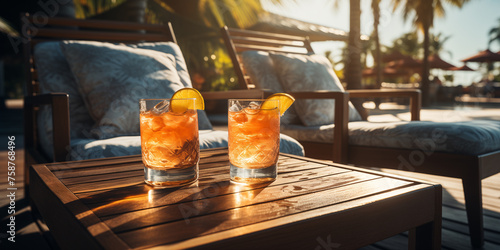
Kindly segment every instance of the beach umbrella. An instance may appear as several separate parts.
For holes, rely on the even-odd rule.
[[[381,60],[383,63],[387,63],[390,62],[404,59],[410,56],[403,55],[401,52],[394,50],[396,51],[393,51],[389,54],[382,55]]]
[[[386,67],[382,69],[382,75],[387,76],[392,76],[407,75],[407,73],[398,71],[395,69]],[[375,76],[376,74],[376,70],[373,68],[367,68],[362,71],[362,75],[365,76]]]
[[[464,66],[458,67],[448,68],[448,70],[455,71],[475,71],[475,70],[471,68],[466,65],[462,65]]]
[[[387,67],[392,68],[397,68],[395,69],[403,68],[408,69],[415,68],[419,68],[422,66],[421,63],[411,57],[407,56],[402,59],[397,60],[387,63]]]
[[[442,69],[446,70],[450,68],[454,68],[455,66],[443,60],[436,54],[429,56],[429,64],[430,68],[438,69]]]
[[[269,12],[261,12],[259,15],[255,23],[245,29],[250,30],[292,35],[305,37],[306,35],[312,41],[348,41],[348,32],[331,27],[307,22],[283,16]],[[362,35],[360,40],[368,40],[367,35]]]
[[[456,67],[450,68],[447,70],[454,71],[461,71],[465,72],[466,71],[471,72],[475,71],[475,70],[471,68],[464,64],[460,67]],[[466,79],[467,80],[461,80],[467,82],[472,82],[472,80],[469,76],[469,78],[464,77],[469,73],[462,73],[462,79]],[[456,74],[455,72],[454,74]]]
[[[471,56],[460,61],[465,62],[484,62],[489,63],[493,62],[500,61],[500,55],[499,53],[495,53],[491,51],[488,49],[485,50],[480,52],[475,55]]]

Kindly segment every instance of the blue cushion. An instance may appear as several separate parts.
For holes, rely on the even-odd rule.
[[[495,151],[500,150],[500,121],[485,121],[473,120],[475,121],[452,122],[409,121],[397,122],[349,122],[349,145],[377,147],[409,149],[414,149],[424,151],[446,152],[451,153],[471,155],[479,155]],[[282,126],[281,132],[289,135],[300,141],[327,142],[333,142],[333,134],[334,124],[330,125],[310,127],[293,125]]]
[[[34,49],[34,56],[40,82],[40,90],[42,93],[61,92],[69,94],[71,137],[73,139],[94,137],[97,135],[90,133],[93,129],[94,121],[90,115],[83,98],[79,91],[79,87],[69,65],[61,48],[61,42],[44,42],[36,45]],[[96,42],[74,41],[72,43],[80,44],[78,43],[86,44],[91,43],[96,46],[115,46],[118,48],[128,48],[137,51],[149,51],[161,55],[173,56],[174,66],[182,87],[192,87],[189,75],[181,50],[175,43],[169,42],[146,43],[132,44],[113,44]],[[43,105],[39,113],[37,119],[39,142],[48,158],[52,158],[52,120],[50,106]],[[200,129],[213,129],[204,111],[198,111],[198,120]],[[138,134],[138,128],[132,134]],[[170,96],[162,96],[162,98],[167,98]],[[139,104],[134,103],[134,108]],[[104,72],[105,70],[110,67],[104,67]]]
[[[186,68],[177,45],[173,43],[163,43],[161,47],[152,45],[141,47],[132,47],[127,45],[88,41],[63,41],[60,46],[77,81],[78,89],[90,114],[96,123],[90,134],[100,139],[104,139],[124,135],[139,135],[139,116],[138,103],[140,99],[151,98],[170,98],[176,90],[186,87],[191,87],[191,83],[188,77]],[[166,52],[153,50],[152,48],[159,49],[165,47],[172,48]],[[205,116],[200,115],[199,121],[206,121]],[[176,68],[182,69],[180,75]]]
[[[250,50],[242,52],[241,57],[244,66],[246,71],[252,82],[258,89],[267,90],[276,93],[281,93],[285,92],[280,83],[277,75],[274,71],[273,67],[273,63],[270,56],[268,52],[260,51],[256,51]],[[280,118],[280,122],[283,124],[299,124],[300,120],[295,110],[295,105],[292,105]]]
[[[80,139],[72,140],[72,151],[69,160],[80,160],[111,157],[119,156],[136,155],[141,154],[141,147],[140,136],[123,136],[107,139],[98,140],[92,139]],[[228,147],[228,131],[203,130],[199,130],[200,149],[204,149],[222,147]],[[302,156],[304,156],[304,148],[294,139],[285,135],[281,135],[280,144],[280,152]]]
[[[308,55],[270,53],[274,69],[285,92],[315,91],[320,90],[336,91],[343,92],[344,88],[334,71],[331,63],[326,57],[314,54]],[[293,105],[301,121],[307,126],[313,126],[330,124],[334,122],[334,113],[335,101],[322,99],[298,99]],[[358,121],[362,120],[360,115],[351,102],[349,102],[349,121]]]
[[[61,50],[59,42],[45,42],[36,44],[34,48],[34,55],[39,81],[40,92],[44,94],[57,92],[66,93],[69,95],[70,134],[71,138],[83,138],[92,128],[94,122],[90,116],[81,96],[78,91],[77,83]],[[53,133],[52,124],[52,112],[49,105],[43,105],[37,115],[37,125],[39,142],[47,156],[51,157],[53,153],[52,138]]]

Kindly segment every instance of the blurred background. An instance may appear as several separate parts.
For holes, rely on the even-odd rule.
[[[24,84],[21,45],[26,38],[20,14],[27,12],[39,18],[41,24],[46,17],[59,16],[86,19],[101,19],[151,23],[172,23],[182,50],[185,56],[194,86],[201,91],[218,91],[238,88],[238,83],[224,45],[220,37],[219,29],[224,25],[238,28],[309,36],[317,53],[327,56],[331,61],[337,74],[349,88],[422,88],[424,93],[424,104],[455,101],[456,97],[500,97],[500,70],[495,58],[488,60],[463,62],[462,60],[488,49],[494,54],[500,55],[500,15],[496,12],[500,7],[500,1],[490,0],[477,1],[461,0],[453,1],[433,0],[434,8],[427,12],[420,1],[398,0],[314,0],[310,1],[290,0],[66,0],[20,0],[22,1],[2,1],[0,11],[0,105],[4,105],[3,99],[22,99]],[[359,45],[349,42],[349,32],[359,35]]]

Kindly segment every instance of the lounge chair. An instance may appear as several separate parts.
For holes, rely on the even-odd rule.
[[[140,154],[140,142],[138,118],[139,98],[169,98],[178,89],[192,86],[185,62],[171,25],[156,25],[96,20],[82,20],[62,18],[48,18],[46,23],[39,25],[31,17],[25,16],[30,25],[26,30],[33,31],[24,47],[27,79],[25,102],[25,141],[26,157],[25,185],[29,184],[28,167],[36,163],[70,161]],[[214,131],[204,111],[199,111],[200,148],[227,147],[227,131]],[[262,91],[237,91],[201,93],[205,99],[251,98],[262,98]],[[303,148],[297,141],[283,134],[279,151],[303,156]]]
[[[311,103],[305,102],[311,100],[297,100],[293,105],[299,118],[291,116],[283,120],[281,132],[295,138],[304,146],[306,156],[361,166],[369,167],[398,169],[458,178],[462,179],[465,196],[467,214],[472,246],[478,247],[484,245],[481,180],[500,172],[500,121],[475,121],[448,123],[440,123],[420,121],[420,92],[416,90],[395,91],[381,90],[344,90],[327,59],[315,54],[307,37],[302,37],[242,30],[223,27],[221,32],[231,58],[242,89],[265,89],[274,92],[286,92],[298,99],[313,99]],[[411,121],[378,123],[361,120],[355,108],[349,104],[350,98],[365,98],[368,97],[410,97]],[[333,99],[336,103],[330,102],[319,102],[315,99]]]

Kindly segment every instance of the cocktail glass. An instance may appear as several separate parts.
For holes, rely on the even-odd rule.
[[[277,176],[277,164],[279,151],[280,133],[280,113],[278,107],[279,100],[267,100],[271,102],[276,102],[276,105],[268,105],[276,107],[271,109],[261,109],[261,105],[266,100],[256,99],[230,99],[228,103],[228,122],[229,144],[230,177],[233,182],[245,184],[260,184],[274,181]]]
[[[145,182],[150,185],[168,187],[175,187],[190,184],[198,179],[199,147],[199,139],[197,111],[193,109],[187,109],[186,111],[177,113],[172,111],[170,107],[171,103],[175,101],[184,102],[195,102],[194,98],[188,99],[140,99],[140,124],[141,142],[142,160],[145,166],[144,169]]]

